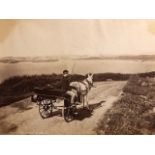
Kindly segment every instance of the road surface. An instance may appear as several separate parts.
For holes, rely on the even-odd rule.
[[[30,98],[19,101],[8,106],[2,107],[0,109],[0,134],[47,134],[66,135],[64,134],[71,135],[76,134],[89,135],[96,134],[95,130],[94,130],[98,123],[100,119],[104,117],[105,112],[112,107],[113,103],[118,99],[122,90],[122,89],[126,83],[127,82],[119,82],[111,81],[107,82],[99,82],[95,83],[96,87],[91,90],[89,94],[89,105],[95,109],[91,115],[87,110],[79,109],[79,114],[73,122],[67,123],[64,120],[60,112],[58,112],[52,117],[43,120],[40,116],[38,110],[38,106],[30,101]]]

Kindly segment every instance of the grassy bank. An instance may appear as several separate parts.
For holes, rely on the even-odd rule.
[[[98,134],[116,134],[120,135],[143,134],[155,134],[155,104],[155,78],[143,77],[141,77],[137,75],[133,76],[131,76],[125,87],[124,87],[122,95],[119,100],[115,102],[112,108],[105,114],[104,118],[100,121],[96,130]]]
[[[34,87],[45,87],[50,84],[51,86],[59,88],[60,86],[61,88],[61,79],[62,75],[52,74],[50,75],[43,75],[25,76],[17,76],[9,78],[3,81],[0,85],[0,106],[8,105],[9,104],[14,102],[25,98],[31,95],[33,91]],[[81,75],[72,75],[72,80],[82,80],[84,77]]]
[[[17,76],[9,78],[3,81],[0,85],[0,106],[2,106],[10,104],[14,102],[25,98],[31,95],[34,87],[44,87],[48,85],[49,84],[53,86],[54,87],[60,88],[61,86],[61,79],[62,75],[56,74],[53,74],[49,75],[42,75],[24,76]],[[97,81],[117,80],[116,81],[128,80],[131,75],[131,74],[110,73],[97,73],[99,74],[94,74],[94,79],[95,83]],[[83,75],[74,74],[73,76],[72,74],[72,81],[79,81],[85,78],[84,77]],[[142,73],[138,75],[141,77],[155,77],[155,72],[150,72],[146,73]]]

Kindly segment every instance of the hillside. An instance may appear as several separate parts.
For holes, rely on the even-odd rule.
[[[153,78],[142,78],[138,76],[132,76],[129,80],[125,87],[123,89],[122,97],[117,101],[116,101],[111,109],[107,111],[107,112],[104,116],[99,123],[97,128],[96,130],[98,134],[112,134],[116,135],[116,134],[120,135],[145,134],[155,134],[155,83],[155,79]]]

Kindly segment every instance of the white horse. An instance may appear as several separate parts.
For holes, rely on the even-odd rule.
[[[80,101],[83,105],[83,108],[86,104],[88,109],[89,109],[88,100],[88,93],[93,86],[93,75],[94,74],[91,73],[87,74],[86,80],[85,78],[83,81],[77,82],[78,81],[72,82],[71,81],[70,86],[76,89],[78,95],[80,95]]]

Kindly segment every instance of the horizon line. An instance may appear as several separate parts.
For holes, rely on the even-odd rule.
[[[139,56],[155,56],[155,54],[121,54],[117,55],[109,54],[102,55],[104,54],[92,55],[85,55],[87,54],[82,55],[78,55],[74,54],[70,55],[71,54],[58,55],[54,54],[56,55],[48,55],[40,56],[42,55],[30,56],[0,56],[0,60],[2,58],[7,58],[12,57],[13,58],[18,57],[19,58],[28,57],[32,57],[30,58],[35,57],[68,57],[66,56],[71,57],[75,56],[80,57],[87,57],[85,56],[90,57],[113,57],[128,56],[136,56],[134,57]]]

